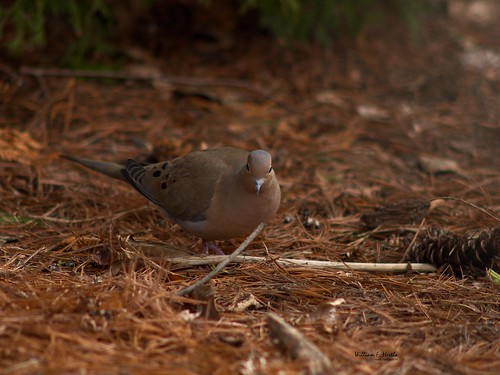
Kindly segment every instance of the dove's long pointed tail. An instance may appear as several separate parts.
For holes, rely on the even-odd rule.
[[[59,156],[63,158],[75,162],[95,171],[106,175],[119,180],[126,181],[122,173],[122,169],[124,169],[124,166],[116,163],[98,161],[86,159],[82,159],[70,156],[64,155]]]

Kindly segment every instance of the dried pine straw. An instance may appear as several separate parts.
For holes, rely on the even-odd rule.
[[[476,278],[461,278],[439,271],[425,274],[407,270],[401,274],[312,267],[313,261],[351,263],[398,263],[433,225],[460,239],[498,226],[500,208],[497,106],[485,99],[497,93],[495,84],[451,64],[450,42],[433,35],[442,48],[423,48],[417,53],[396,40],[363,36],[345,57],[348,67],[361,60],[368,72],[343,70],[344,61],[325,71],[326,54],[315,49],[289,53],[295,64],[283,63],[283,50],[264,42],[239,52],[239,62],[253,62],[266,78],[260,85],[276,95],[275,102],[245,96],[232,87],[213,91],[212,96],[230,95],[231,100],[207,100],[190,92],[177,99],[153,86],[135,83],[103,83],[52,78],[43,80],[52,95],[35,99],[12,94],[2,107],[0,143],[9,149],[0,151],[0,367],[4,373],[172,374],[262,374],[315,373],[309,354],[295,355],[276,344],[267,323],[271,312],[297,330],[296,341],[309,343],[328,359],[326,373],[366,374],[417,373],[482,374],[497,373],[500,368],[500,290],[482,273]],[[254,259],[229,265],[195,294],[180,297],[176,293],[210,273],[211,265],[175,264],[171,259],[191,259],[199,250],[199,242],[165,219],[130,188],[60,160],[58,153],[120,162],[129,157],[145,160],[171,158],[199,148],[224,145],[248,148],[270,148],[283,193],[281,210],[243,254]],[[181,55],[205,77],[240,77],[239,64],[219,67],[200,64],[196,56]],[[456,160],[461,167],[452,171],[424,171],[418,158],[434,156]],[[387,71],[423,77],[423,85],[387,79]],[[370,103],[386,116],[376,119],[362,117],[360,107]],[[451,74],[452,88],[435,85],[433,78]],[[384,218],[360,219],[383,205]],[[237,239],[219,244],[228,254],[241,242]],[[335,82],[336,91],[327,91],[317,82]],[[296,114],[275,105],[276,100],[292,105]],[[418,202],[410,214],[399,209],[409,202]],[[41,90],[35,82],[25,81],[29,92]],[[457,197],[428,205],[435,197]],[[310,265],[285,263],[286,258],[299,260]],[[450,105],[449,91],[454,92],[454,102]]]

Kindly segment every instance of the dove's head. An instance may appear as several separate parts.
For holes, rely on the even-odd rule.
[[[266,187],[266,184],[270,183],[271,180],[274,174],[271,163],[272,162],[271,155],[267,152],[263,150],[255,150],[250,152],[247,160],[246,169],[252,179],[255,192],[258,195],[262,189]]]

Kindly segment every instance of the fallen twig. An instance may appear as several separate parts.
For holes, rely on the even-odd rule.
[[[104,71],[94,71],[46,68],[29,67],[25,66],[20,69],[21,74],[30,75],[38,78],[51,76],[56,77],[96,78],[133,80],[138,81],[159,81],[178,86],[203,87],[228,87],[245,90],[256,94],[284,108],[295,114],[296,109],[283,102],[279,101],[249,82],[241,80],[229,79],[215,79],[197,78],[181,76],[164,75],[160,73],[146,74],[124,72]]]
[[[287,323],[280,317],[272,312],[267,315],[267,323],[270,335],[273,340],[282,350],[294,359],[301,359],[307,361],[308,365],[308,369],[307,373],[312,375],[321,374],[331,374],[333,371],[330,360],[323,354],[319,348],[303,336],[301,332]]]
[[[436,201],[441,199],[444,200],[453,200],[470,206],[482,212],[493,219],[499,222],[500,222],[500,218],[493,213],[488,209],[477,205],[471,202],[455,197],[445,196],[447,197],[439,197],[432,200],[432,201]]]
[[[200,286],[204,284],[212,278],[222,270],[226,266],[236,258],[254,239],[264,227],[265,223],[261,223],[232,254],[226,257],[224,256],[220,256],[227,258],[220,262],[216,268],[204,277],[192,285],[181,290],[176,293],[178,296],[182,296],[187,295],[193,291]]]
[[[410,270],[417,272],[435,272],[437,268],[430,264],[422,263],[367,263],[323,261],[299,259],[277,259],[272,261],[282,266],[293,265],[314,268],[329,268],[350,271],[385,272],[404,273]],[[201,257],[197,256],[175,258],[169,259],[170,263],[177,265],[176,269],[180,268],[204,265],[210,265],[219,263],[223,260],[228,261],[224,266],[228,263],[241,263],[245,262],[258,263],[264,262],[269,259],[265,257],[249,256],[233,256],[234,253],[228,256],[220,255]]]

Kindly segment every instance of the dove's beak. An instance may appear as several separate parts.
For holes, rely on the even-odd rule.
[[[259,195],[261,187],[263,184],[265,180],[264,178],[260,179],[254,179],[255,185],[255,190],[257,195]]]

